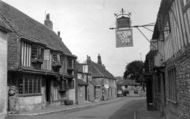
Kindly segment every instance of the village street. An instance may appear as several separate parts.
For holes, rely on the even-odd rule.
[[[145,104],[145,99],[141,97],[124,97],[120,99],[111,103],[89,107],[88,108],[69,110],[71,111],[60,112],[49,114],[37,116],[10,116],[6,119],[134,119],[135,112],[141,108],[138,107],[143,107]]]
[[[104,0],[35,0],[30,1],[22,0],[0,0],[0,119],[190,119],[190,14],[190,0]]]

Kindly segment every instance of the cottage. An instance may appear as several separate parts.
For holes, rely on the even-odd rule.
[[[120,96],[141,96],[142,94],[142,88],[139,83],[138,83],[134,80],[127,79],[125,80],[121,80],[117,81],[117,95]]]
[[[0,88],[1,86],[0,95],[1,93],[0,98],[0,116],[2,119],[6,116],[7,110],[7,99],[8,101],[7,96],[7,53],[8,55],[7,51],[8,47],[7,42],[8,32],[10,32],[10,28],[8,26],[3,20],[0,16]],[[1,4],[0,6],[1,8]],[[1,17],[1,13],[0,15]]]
[[[160,6],[157,19],[152,38],[152,42],[155,42],[155,47],[154,54],[148,53],[146,60],[146,65],[147,69],[146,71],[149,75],[148,81],[149,86],[149,94],[152,93],[151,97],[147,97],[147,99],[152,100],[152,104],[156,109],[160,110],[161,114],[167,118],[165,119],[189,119],[190,115],[189,110],[190,106],[189,102],[190,98],[189,92],[190,92],[189,84],[190,78],[190,62],[189,58],[190,36],[190,0],[162,0]]]
[[[49,104],[60,104],[64,99],[73,100],[75,103],[75,98],[74,67],[76,56],[73,55],[65,45],[60,37],[60,31],[57,35],[53,30],[53,24],[50,19],[50,15],[48,13],[44,22],[44,25],[36,21],[23,13],[17,9],[9,5],[2,1],[0,1],[1,6],[0,11],[1,16],[3,19],[9,26],[13,32],[9,33],[8,42],[8,84],[9,88],[15,92],[14,98],[15,106],[14,108],[9,108],[9,111],[24,111],[41,108]],[[10,100],[12,95],[9,95]],[[11,105],[8,106],[11,107]]]
[[[98,61],[97,63],[93,62],[89,56],[87,58],[87,63],[89,67],[89,72],[91,73],[92,77],[92,81],[90,81],[94,86],[94,99],[97,101],[102,100],[106,100],[111,99],[116,97],[117,93],[116,85],[116,81],[112,74],[106,70],[105,66],[102,64],[101,57],[102,56],[98,55]]]

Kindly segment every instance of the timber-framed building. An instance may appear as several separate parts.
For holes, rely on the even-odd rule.
[[[73,103],[75,103],[75,77],[74,72],[76,56],[72,54],[63,42],[60,36],[60,31],[57,35],[53,30],[53,24],[50,19],[50,15],[48,13],[45,20],[43,25],[17,9],[9,5],[2,1],[0,1],[1,6],[0,9],[0,17],[8,24],[12,31],[12,33],[9,33],[8,42],[8,85],[9,89],[13,89],[16,93],[15,104],[16,105],[14,110],[19,111],[24,111],[41,108],[49,104],[59,104],[65,99],[73,100]]]

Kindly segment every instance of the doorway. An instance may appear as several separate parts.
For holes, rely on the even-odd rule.
[[[50,98],[51,93],[50,95],[51,91],[51,80],[49,78],[45,78],[47,79],[46,82],[46,100],[47,104],[50,104],[51,101]]]

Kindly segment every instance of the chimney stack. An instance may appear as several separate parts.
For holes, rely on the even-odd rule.
[[[87,63],[90,63],[91,61],[91,57],[87,55]]]
[[[51,20],[50,19],[50,15],[49,12],[46,16],[46,18],[44,22],[44,24],[48,29],[53,30],[53,24]]]
[[[102,65],[101,57],[99,53],[98,56],[98,62],[97,63],[101,65]]]

